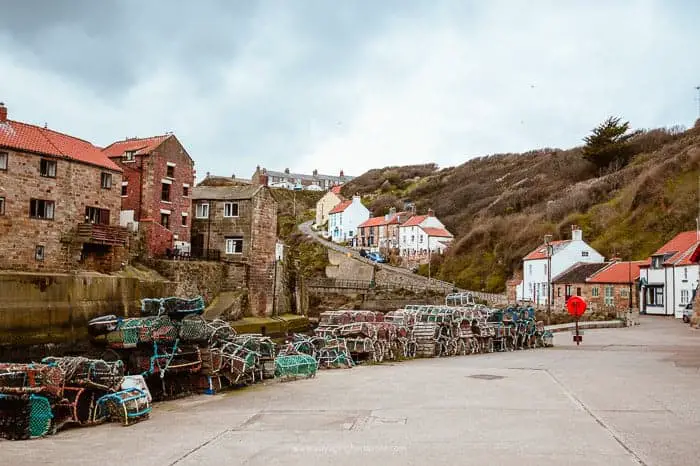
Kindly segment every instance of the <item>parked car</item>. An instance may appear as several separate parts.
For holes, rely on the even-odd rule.
[[[369,252],[366,257],[374,262],[381,263],[386,263],[387,261],[381,254],[374,252]]]
[[[692,302],[687,305],[683,311],[683,315],[682,316],[683,322],[688,323],[689,323],[692,316],[694,312],[693,309],[693,304]]]

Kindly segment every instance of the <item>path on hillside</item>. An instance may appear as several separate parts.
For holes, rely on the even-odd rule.
[[[404,268],[392,266],[387,264],[377,263],[365,258],[361,257],[358,251],[326,240],[317,234],[311,227],[312,221],[308,221],[298,225],[299,230],[310,238],[321,244],[328,249],[332,249],[344,254],[350,254],[354,259],[367,264],[377,266],[393,274],[408,276],[414,279],[423,281],[427,287],[438,287],[442,288],[447,287],[456,289],[459,293],[469,291],[476,297],[481,299],[485,299],[490,302],[499,302],[506,299],[504,295],[476,292],[462,289],[457,287],[452,283],[432,278],[428,278],[414,273]]]

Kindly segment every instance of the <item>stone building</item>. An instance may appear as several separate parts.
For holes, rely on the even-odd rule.
[[[0,239],[0,269],[39,271],[68,271],[80,268],[110,271],[118,269],[127,258],[125,247],[128,241],[127,231],[119,226],[121,169],[89,142],[50,129],[8,119],[8,109],[0,103]]]
[[[211,186],[199,185],[193,189],[192,254],[194,258],[225,261],[230,264],[228,280],[237,281],[249,289],[249,301],[252,314],[258,316],[268,316],[272,313],[275,264],[275,255],[277,240],[277,203],[268,188],[260,185],[242,186]]]
[[[340,186],[352,180],[354,177],[345,175],[341,169],[338,176],[319,174],[317,170],[313,170],[312,174],[291,173],[288,167],[282,172],[269,170],[257,166],[251,178],[254,183],[266,186],[280,188],[302,190],[315,190],[317,191],[328,190],[335,186]]]
[[[640,266],[644,265],[647,261],[621,261],[614,259],[609,262],[599,263],[578,263],[553,278],[552,283],[554,294],[553,305],[554,309],[565,309],[566,301],[572,296],[581,296],[587,303],[590,310],[606,310],[623,311],[630,308],[637,309],[639,304],[636,294],[636,283],[639,277]]]
[[[400,225],[406,222],[412,214],[411,212],[397,212],[396,208],[392,207],[387,215],[375,217],[372,217],[359,225],[357,235],[359,239],[359,246],[370,248],[378,248],[383,251],[398,249],[399,245],[399,229]]]
[[[101,151],[123,170],[123,178],[119,187],[121,191],[121,213],[120,222],[122,226],[132,225],[134,229],[141,229],[145,241],[146,251],[149,256],[161,256],[169,250],[188,252],[190,248],[191,198],[195,175],[194,162],[175,135],[168,134],[147,138],[135,138],[114,142]]]

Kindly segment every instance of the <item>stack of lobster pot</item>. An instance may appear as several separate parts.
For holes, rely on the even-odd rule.
[[[461,335],[460,329],[461,319],[461,314],[458,310],[444,307],[432,306],[419,312],[413,330],[417,345],[417,355],[420,357],[437,357],[450,356],[458,354],[459,343]]]
[[[121,387],[125,376],[122,361],[112,362],[76,357],[45,358],[40,364],[0,364],[0,436],[9,439],[25,439],[41,437],[53,433],[68,425],[93,425],[108,421],[120,422],[125,425],[147,418],[151,410],[149,395],[141,389]]]

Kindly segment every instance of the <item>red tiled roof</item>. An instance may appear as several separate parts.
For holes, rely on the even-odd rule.
[[[384,216],[372,217],[367,220],[357,227],[367,227],[385,225],[398,224],[401,216],[406,214],[406,212],[398,212],[393,215],[388,219]]]
[[[422,230],[430,236],[439,237],[452,237],[453,235],[445,229],[441,228],[429,227],[421,227]]]
[[[334,186],[331,188],[331,192],[332,192],[339,195],[341,194],[341,186]]]
[[[406,227],[413,226],[419,226],[427,217],[427,215],[414,215],[401,225],[402,226]]]
[[[108,157],[120,157],[127,151],[135,151],[135,155],[145,155],[150,153],[171,135],[161,135],[152,137],[136,139],[131,139],[115,142],[101,150]]]
[[[602,269],[590,275],[586,280],[586,282],[595,283],[630,283],[630,276],[632,281],[636,280],[639,276],[640,267],[648,263],[648,261],[626,261],[624,262],[613,262]]]
[[[680,265],[679,263],[690,256],[694,252],[689,250],[694,249],[698,243],[697,231],[694,230],[690,231],[681,232],[655,252],[654,255],[676,253],[665,261],[664,264],[675,265]]]
[[[545,244],[541,244],[541,245],[527,255],[525,256],[523,260],[528,260],[543,259],[547,258],[547,250]],[[562,246],[570,243],[570,240],[558,240],[556,241],[552,241],[549,243],[553,246]]]
[[[376,226],[385,225],[389,223],[390,222],[386,220],[384,216],[380,216],[378,217],[372,217],[358,225],[358,227],[371,227]]]
[[[102,153],[99,148],[84,140],[77,138],[45,128],[11,120],[0,123],[0,147],[4,147],[17,150],[55,156],[102,167],[115,171],[122,171],[119,167]]]
[[[352,204],[352,200],[345,200],[336,205],[329,213],[330,214],[340,213],[344,211]]]

